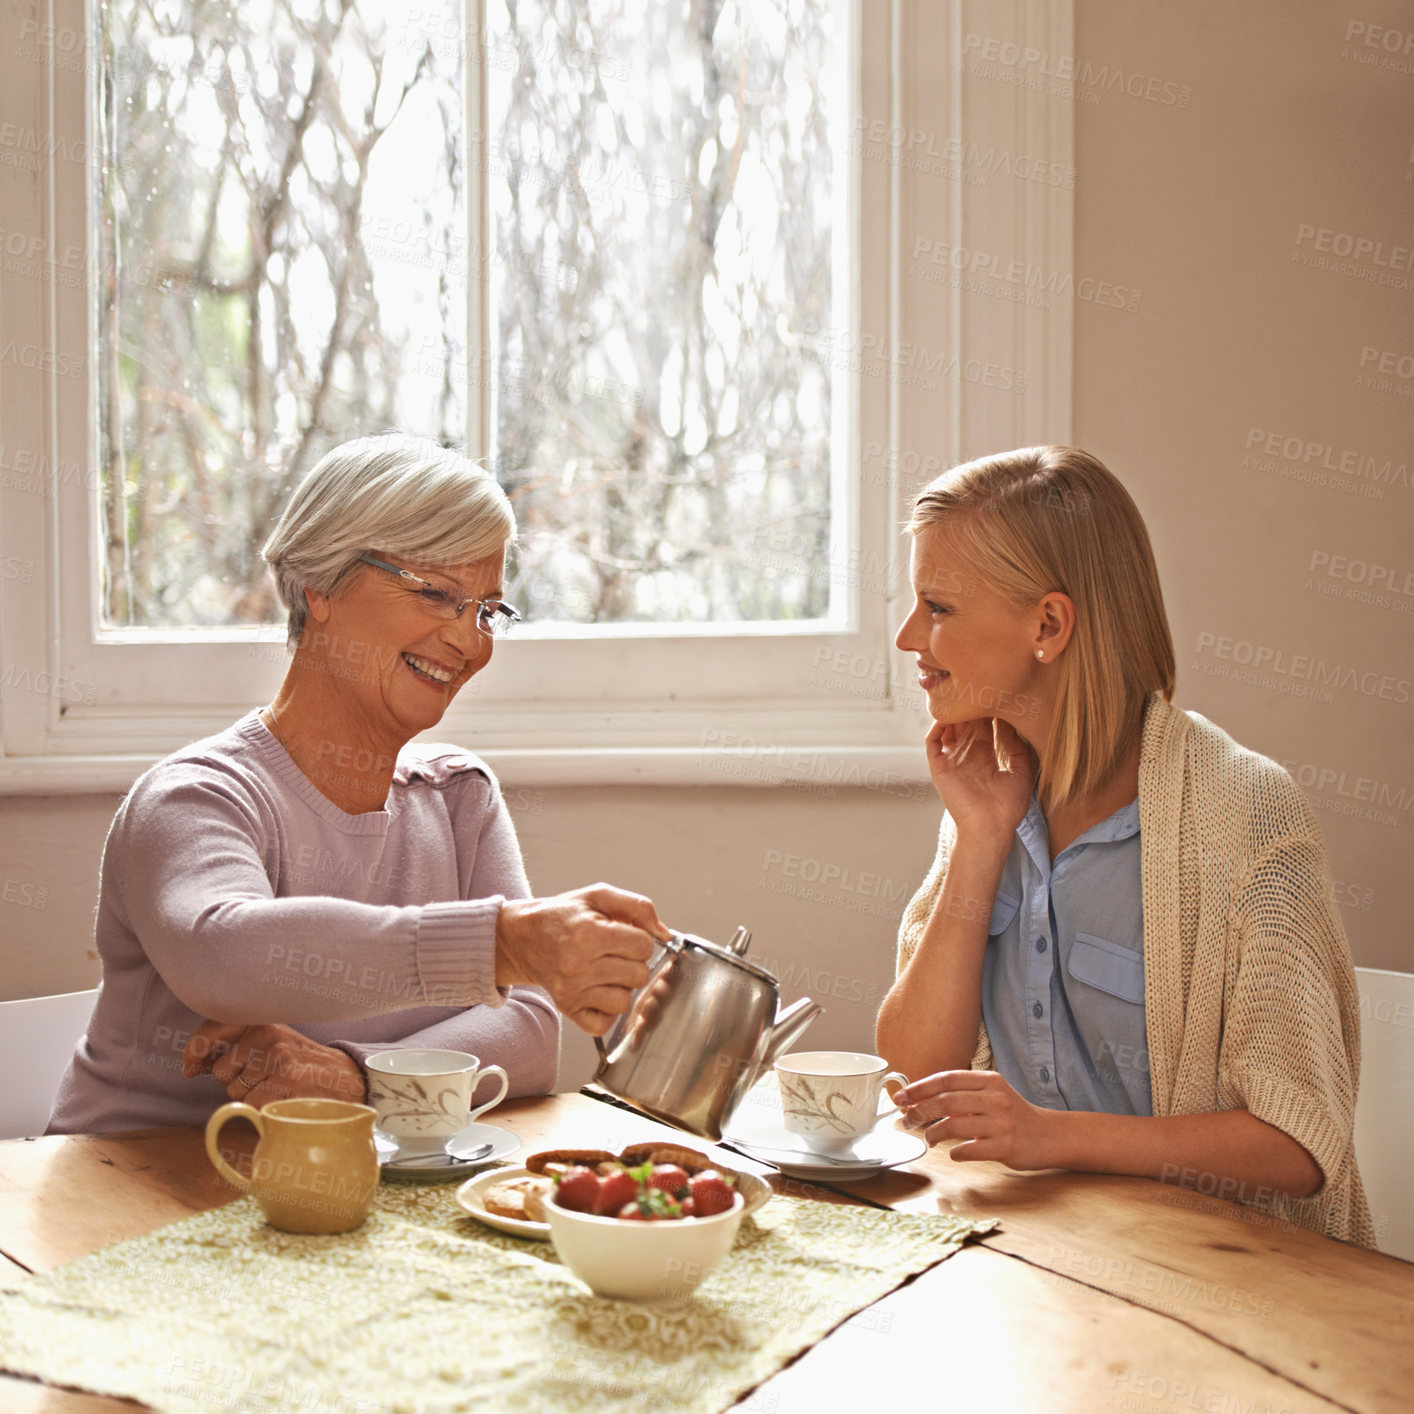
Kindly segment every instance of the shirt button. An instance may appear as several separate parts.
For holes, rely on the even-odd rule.
[[[1035,943],[1035,948],[1038,953],[1045,953],[1047,949],[1047,939],[1043,938],[1038,938]]]
[[[1039,1001],[1033,1004],[1032,1012],[1035,1018],[1040,1019],[1043,1014],[1043,1006]]]
[[[1040,1071],[1040,1078],[1043,1083],[1049,1083],[1050,1075],[1048,1068],[1042,1067]]]

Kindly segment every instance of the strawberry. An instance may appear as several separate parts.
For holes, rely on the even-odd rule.
[[[632,1203],[627,1203],[619,1210],[618,1217],[622,1219],[648,1221],[673,1220],[682,1216],[678,1202],[661,1190],[650,1188],[643,1188]]]
[[[617,1214],[624,1205],[633,1201],[637,1197],[638,1186],[634,1176],[624,1170],[608,1175],[601,1180],[592,1211],[598,1215],[605,1216]]]
[[[676,1197],[688,1191],[689,1183],[689,1175],[680,1166],[671,1164],[654,1165],[646,1181],[647,1187],[660,1190],[672,1196]]]
[[[599,1176],[586,1167],[576,1166],[558,1179],[555,1194],[556,1201],[561,1207],[574,1211],[589,1212],[594,1210],[601,1182]]]
[[[736,1195],[730,1183],[717,1171],[709,1169],[694,1175],[689,1184],[695,1216],[703,1218],[726,1212],[733,1207]]]

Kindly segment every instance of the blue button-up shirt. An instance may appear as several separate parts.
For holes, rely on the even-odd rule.
[[[1146,1034],[1139,817],[1137,799],[1083,833],[1051,863],[1047,826],[1034,797],[1003,870],[990,923],[982,980],[982,1012],[994,1054],[994,1066],[1024,1098],[1043,1107],[1149,1116],[1152,1110]]]

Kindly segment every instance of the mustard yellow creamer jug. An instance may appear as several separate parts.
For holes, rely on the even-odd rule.
[[[332,1234],[351,1230],[364,1223],[380,1178],[373,1136],[374,1109],[366,1105],[333,1099],[311,1098],[278,1100],[258,1109],[243,1101],[223,1104],[209,1119],[204,1139],[211,1162],[230,1183],[255,1197],[268,1223],[284,1231],[305,1234]],[[251,1177],[247,1179],[229,1165],[218,1150],[218,1135],[225,1122],[238,1116],[248,1119],[261,1136],[254,1152]]]

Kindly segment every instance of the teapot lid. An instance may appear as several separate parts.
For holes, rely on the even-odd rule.
[[[728,963],[764,981],[774,988],[779,986],[778,980],[772,973],[748,960],[737,952],[695,935],[674,932],[673,937],[678,948],[690,947],[707,954],[715,960]]]

